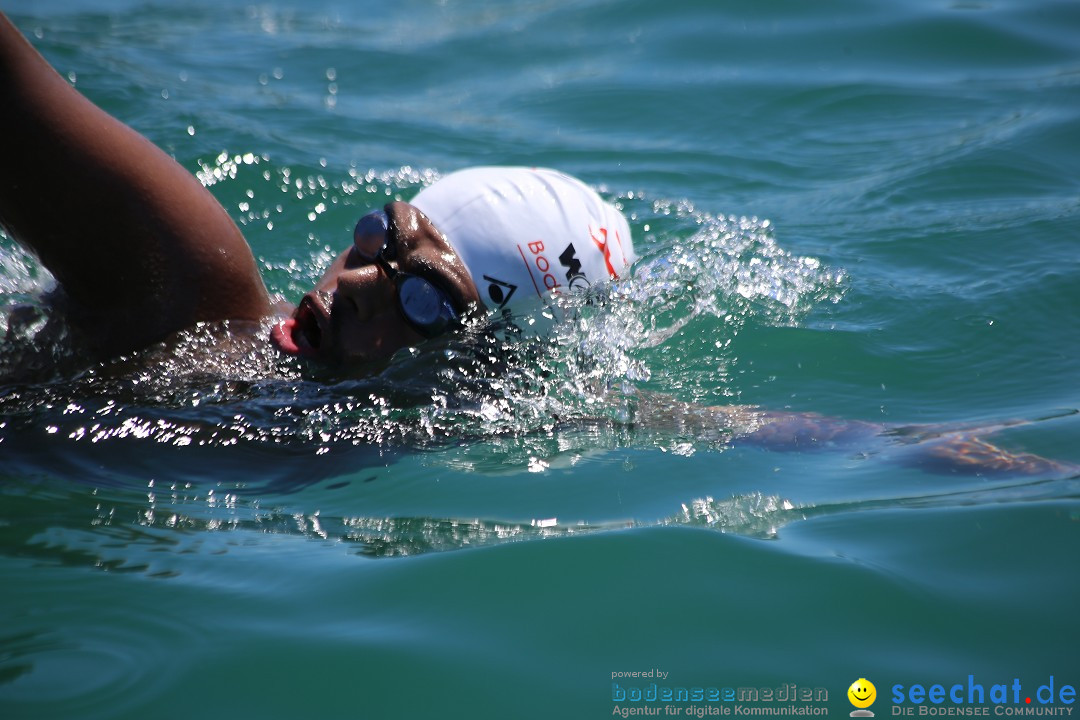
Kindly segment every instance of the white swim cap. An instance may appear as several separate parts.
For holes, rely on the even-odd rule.
[[[484,303],[492,310],[536,306],[550,293],[585,287],[625,275],[635,258],[629,226],[621,213],[577,179],[550,169],[502,167],[478,167],[449,174],[418,194],[411,202],[444,234],[469,271]]]

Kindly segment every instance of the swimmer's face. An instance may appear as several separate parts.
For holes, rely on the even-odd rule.
[[[312,359],[327,365],[344,366],[388,359],[399,349],[420,343],[424,338],[407,323],[398,309],[395,285],[379,265],[360,258],[353,247],[340,254],[311,291],[303,297],[292,317],[275,327],[271,337],[276,346],[285,353]]]
[[[312,290],[306,294],[291,317],[274,327],[270,339],[283,352],[333,366],[351,366],[386,360],[400,349],[420,344],[425,338],[407,322],[399,306],[397,288],[385,268],[365,257],[369,255],[354,244],[340,254]],[[386,206],[397,260],[389,262],[395,269],[424,277],[445,291],[459,315],[482,308],[475,286],[468,272],[446,240],[420,211],[407,203],[397,202]]]

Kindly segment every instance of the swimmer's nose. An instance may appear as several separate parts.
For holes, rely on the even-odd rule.
[[[394,299],[393,284],[378,265],[367,265],[342,272],[337,280],[335,304],[340,301],[347,303],[344,309],[361,321],[367,320],[385,310],[393,308]],[[335,311],[342,311],[336,307]]]

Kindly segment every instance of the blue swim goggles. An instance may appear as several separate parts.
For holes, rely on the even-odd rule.
[[[397,246],[395,233],[391,231],[389,217],[384,210],[376,210],[360,218],[354,230],[354,247],[359,257],[369,262],[376,263],[394,283],[397,293],[399,310],[408,324],[426,338],[434,337],[444,332],[450,324],[457,320],[457,315],[446,293],[424,277],[397,270],[389,263],[397,256]]]

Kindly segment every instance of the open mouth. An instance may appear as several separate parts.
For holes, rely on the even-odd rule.
[[[322,338],[322,332],[314,301],[309,294],[302,300],[296,314],[296,323],[292,333],[299,345],[304,346],[316,351],[320,349]]]
[[[328,322],[329,314],[324,305],[321,298],[310,292],[301,301],[293,316],[278,323],[271,331],[271,340],[279,350],[291,355],[305,357],[316,357],[319,353],[323,339],[324,325]]]

